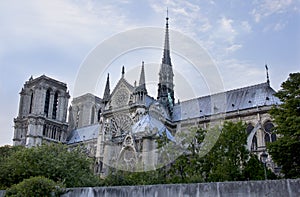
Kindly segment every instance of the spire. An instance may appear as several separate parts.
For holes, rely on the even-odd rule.
[[[270,84],[269,75],[268,71],[268,67],[266,63],[265,66],[266,72],[267,82],[269,86]]]
[[[122,78],[124,78],[125,71],[125,67],[123,65],[122,70]]]
[[[137,86],[135,91],[137,92],[141,92],[145,94],[147,94],[147,91],[145,81],[145,76],[144,65],[144,61],[142,61],[142,65],[140,77],[139,82],[138,88]]]
[[[170,54],[169,33],[169,25],[168,21],[169,19],[168,14],[168,10],[167,9],[166,26],[165,35],[164,46],[162,62],[160,69],[159,76],[158,90],[158,94],[157,98],[162,105],[167,109],[169,110],[170,114],[171,116],[172,114],[174,103],[174,86],[173,79],[174,75],[172,67],[171,59]]]
[[[169,38],[169,28],[168,19],[169,21],[168,12],[168,8],[167,11],[166,23],[165,38],[164,49],[162,63],[164,64],[171,65],[170,51]]]
[[[109,101],[110,97],[110,83],[109,78],[109,74],[108,72],[107,79],[105,89],[103,97],[103,101],[105,104]]]
[[[140,87],[141,85],[145,85],[145,76],[144,65],[144,61],[142,61],[142,65],[140,77],[139,83]]]

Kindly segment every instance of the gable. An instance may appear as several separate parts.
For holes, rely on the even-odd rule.
[[[122,107],[128,105],[129,102],[131,98],[131,96],[134,90],[134,87],[127,82],[124,78],[121,78],[114,89],[111,95],[111,106],[114,108]]]

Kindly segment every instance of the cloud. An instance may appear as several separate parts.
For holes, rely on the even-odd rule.
[[[217,64],[220,69],[221,74],[223,78],[224,84],[225,89],[230,89],[237,88],[237,83],[239,87],[246,86],[252,85],[250,84],[252,83],[257,83],[257,81],[259,81],[264,82],[265,78],[264,74],[265,76],[264,65],[259,68],[257,68],[252,62],[243,60],[243,61],[237,59],[231,58],[232,59],[220,60],[216,61]]]
[[[254,19],[255,22],[258,23],[264,18],[268,17],[268,16],[276,14],[280,14],[285,13],[291,10],[296,10],[297,6],[298,8],[297,1],[297,0],[265,0],[261,1],[254,1],[253,3],[255,7],[255,8],[252,9],[251,14]]]
[[[233,43],[234,39],[237,34],[236,30],[233,28],[232,23],[235,22],[231,19],[224,17],[222,17],[218,22],[220,26],[219,29],[220,36],[222,36],[226,41],[231,43],[232,41]]]
[[[225,49],[229,52],[233,52],[243,47],[242,46],[241,44],[234,44],[230,46]]]

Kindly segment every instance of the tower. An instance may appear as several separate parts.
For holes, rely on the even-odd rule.
[[[66,84],[50,78],[44,75],[34,79],[32,77],[27,81],[26,81],[20,93],[19,112],[17,118],[14,119],[15,126],[14,127],[14,145],[25,145],[29,147],[39,145],[44,141],[48,141],[61,142],[65,140],[67,136],[67,128],[68,126],[66,122],[67,110],[69,95]]]
[[[168,21],[169,19],[167,15],[166,20],[165,41],[164,45],[162,62],[161,65],[159,73],[159,74],[158,94],[157,98],[162,105],[172,114],[173,107],[174,103],[174,86],[173,79],[174,75],[172,67],[171,59],[170,54],[169,33],[169,28]]]

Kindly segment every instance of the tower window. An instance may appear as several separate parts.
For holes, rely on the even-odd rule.
[[[31,95],[30,104],[29,113],[32,113],[33,105],[33,100],[34,96],[32,91]]]
[[[52,119],[56,119],[57,113],[58,99],[58,93],[56,92],[54,96],[53,109],[52,115]]]
[[[48,116],[49,109],[50,97],[50,90],[48,89],[46,93],[45,102],[44,109],[44,113],[46,116],[47,118]]]

